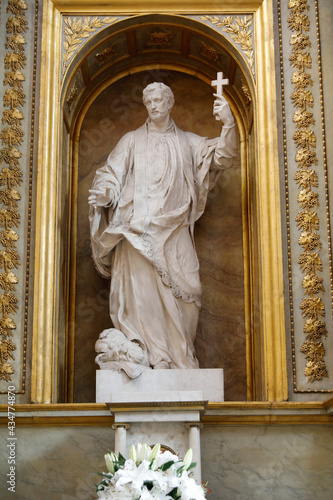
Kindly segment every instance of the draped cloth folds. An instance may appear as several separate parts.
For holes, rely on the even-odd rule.
[[[122,331],[128,339],[138,342],[147,353],[150,365],[154,367],[185,368],[199,368],[193,345],[198,319],[201,295],[199,268],[193,237],[194,224],[204,211],[208,192],[222,170],[231,166],[235,151],[235,128],[223,128],[220,138],[211,140],[180,130],[172,120],[164,131],[157,130],[149,119],[141,128],[125,135],[110,154],[106,164],[97,170],[92,188],[107,188],[112,195],[109,207],[90,207],[91,238],[93,258],[97,269],[104,277],[111,277],[110,302],[110,315],[114,327]]]

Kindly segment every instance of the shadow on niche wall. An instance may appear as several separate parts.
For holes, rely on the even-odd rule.
[[[76,284],[75,374],[74,387],[74,402],[95,402],[95,372],[98,367],[94,362],[95,354],[94,345],[101,331],[112,326],[108,311],[109,281],[100,277],[94,267],[91,255],[89,230],[87,197],[96,169],[104,164],[110,152],[125,133],[142,125],[147,115],[142,102],[142,89],[148,84],[156,80],[162,81],[171,87],[175,95],[175,104],[171,116],[181,129],[214,138],[220,134],[221,124],[214,119],[212,112],[214,98],[212,87],[192,76],[170,71],[140,73],[126,77],[103,91],[90,107],[82,123],[79,152],[78,221]],[[195,346],[201,368],[223,368],[225,381],[225,400],[246,400],[246,354],[244,320],[244,288],[242,232],[241,179],[240,159],[236,158],[234,169],[224,174],[209,195],[205,213],[196,224],[195,237],[200,266],[203,291],[202,304]]]

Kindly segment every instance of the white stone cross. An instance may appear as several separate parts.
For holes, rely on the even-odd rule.
[[[224,95],[223,94],[223,85],[227,85],[229,84],[229,80],[227,79],[223,79],[223,74],[222,72],[218,72],[217,75],[217,80],[212,81],[211,84],[212,86],[216,86],[217,88],[216,93],[220,96]]]

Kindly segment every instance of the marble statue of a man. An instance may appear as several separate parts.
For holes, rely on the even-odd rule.
[[[97,170],[89,196],[92,252],[97,269],[103,277],[111,277],[110,298],[110,314],[114,329],[122,332],[128,340],[137,343],[145,353],[146,366],[157,369],[178,369],[199,368],[193,345],[197,327],[201,295],[199,268],[193,237],[194,224],[204,211],[207,195],[222,171],[230,167],[236,154],[236,143],[234,119],[225,97],[215,95],[214,116],[223,122],[220,138],[208,139],[179,129],[169,116],[175,100],[171,89],[162,83],[152,83],[143,90],[143,102],[147,109],[148,119],[140,128],[125,135],[110,154],[106,164]]]

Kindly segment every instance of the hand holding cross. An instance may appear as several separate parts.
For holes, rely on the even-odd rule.
[[[223,85],[229,84],[229,79],[223,79],[223,73],[218,71],[217,75],[217,79],[211,82],[211,85],[217,87],[217,92],[213,95],[217,98],[214,103],[214,108],[213,113],[216,119],[223,122],[224,126],[230,127],[234,125],[234,118],[232,114],[228,103],[223,96]]]
[[[217,79],[212,81],[211,80],[211,85],[217,87],[217,91],[216,92],[218,96],[222,96],[223,94],[223,85],[227,85],[229,84],[229,80],[227,79],[223,79],[223,72],[218,72],[217,75]]]

